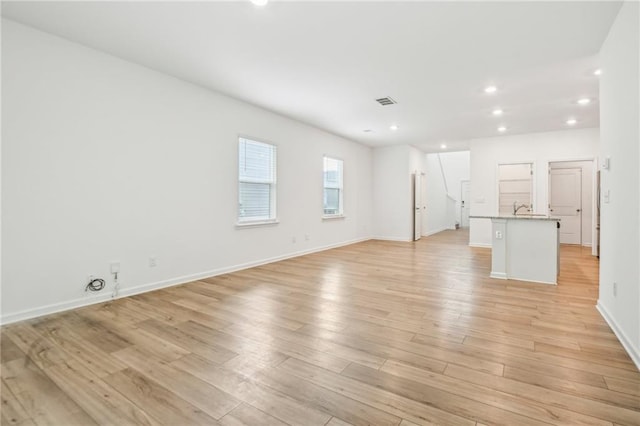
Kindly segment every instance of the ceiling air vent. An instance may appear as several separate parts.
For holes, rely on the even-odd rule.
[[[381,105],[384,106],[396,104],[397,102],[390,97],[385,97],[381,98],[375,100]]]

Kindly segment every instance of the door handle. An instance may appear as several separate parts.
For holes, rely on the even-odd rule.
[[[577,209],[576,212],[580,212],[581,210],[582,209]]]

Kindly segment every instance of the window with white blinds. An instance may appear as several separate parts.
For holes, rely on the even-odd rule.
[[[239,138],[239,200],[238,219],[239,223],[270,221],[276,220],[276,146],[243,138]]]
[[[323,169],[324,173],[324,185],[323,198],[324,216],[327,217],[343,215],[343,161],[341,160],[325,156]]]

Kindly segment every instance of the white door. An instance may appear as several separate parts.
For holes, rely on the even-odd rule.
[[[550,169],[550,196],[549,211],[550,215],[561,219],[560,224],[560,243],[567,244],[581,244],[581,221],[582,217],[581,206],[581,168],[569,168],[565,169]]]
[[[469,203],[470,195],[470,181],[461,181],[461,227],[469,227],[469,213],[470,207]]]
[[[422,194],[421,186],[421,174],[416,172],[413,176],[414,197],[413,195],[414,203],[413,204],[414,216],[414,241],[418,241],[421,237],[422,223],[421,192]]]

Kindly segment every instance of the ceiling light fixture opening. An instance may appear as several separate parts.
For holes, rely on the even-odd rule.
[[[578,121],[574,118],[571,118],[566,121],[566,124],[572,126],[576,124],[577,122]]]
[[[395,131],[397,131],[399,128],[399,126],[395,124],[394,124],[390,126],[390,130]]]
[[[580,99],[576,102],[580,105],[586,105],[590,104],[591,100],[592,99],[587,98],[583,98],[581,99]]]
[[[441,144],[440,147],[442,149],[446,149],[447,147],[447,145],[445,144]]]
[[[484,92],[490,94],[495,93],[497,91],[497,87],[492,85],[490,86],[485,87]]]
[[[268,2],[270,0],[250,0],[252,4],[254,4],[256,6],[265,6]]]
[[[368,133],[370,133],[374,131],[371,129],[364,129],[363,132]]]
[[[599,76],[602,74],[602,70],[600,69],[596,69],[593,73],[594,75]]]
[[[499,109],[494,109],[492,112],[493,115],[495,116],[499,116],[503,115],[503,110],[498,108]]]
[[[502,133],[506,132],[507,128],[505,126],[501,126],[497,128],[498,132]]]

